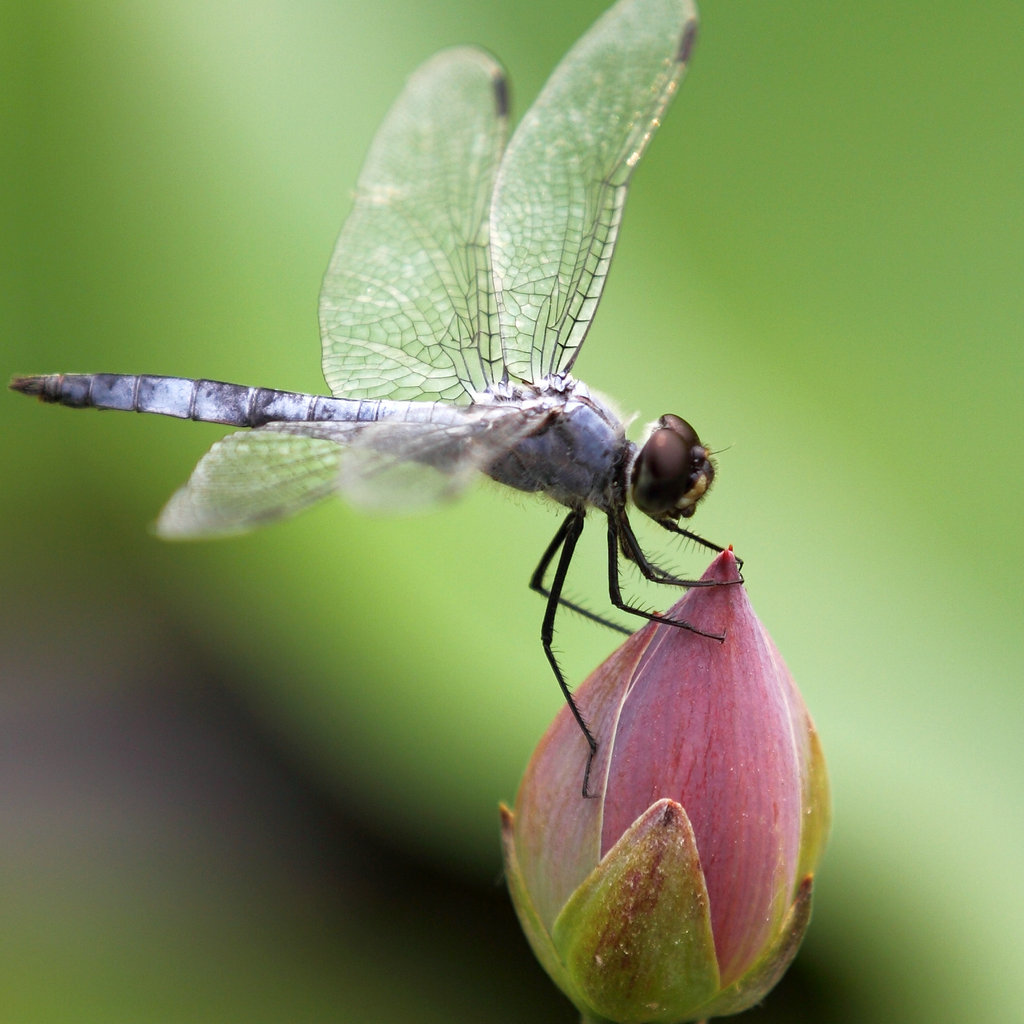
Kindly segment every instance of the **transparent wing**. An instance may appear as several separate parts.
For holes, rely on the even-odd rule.
[[[479,473],[526,436],[540,429],[554,414],[541,406],[502,406],[474,406],[461,412],[457,419],[434,423],[387,420],[354,425],[329,423],[315,425],[320,436],[333,437],[345,446],[335,484],[348,502],[363,511],[414,512],[459,495]],[[306,425],[299,424],[276,424],[281,431],[292,433]]]
[[[491,212],[491,244],[504,358],[510,375],[530,382],[571,368],[595,312],[614,248],[629,180],[683,74],[696,28],[696,9],[690,0],[620,0],[585,34],[560,63],[515,132],[499,170]]]
[[[161,536],[171,539],[197,538],[242,532],[295,513],[336,490],[342,449],[333,441],[301,434],[290,435],[273,432],[266,427],[232,433],[216,443],[197,465],[186,485],[174,494],[159,516],[155,529]]]
[[[489,261],[487,217],[496,169],[506,139],[506,87],[501,67],[482,50],[466,47],[442,51],[414,73],[377,132],[357,184],[354,206],[340,234],[320,291],[320,316],[324,375],[334,396],[352,398],[440,399],[461,403],[503,374]]]
[[[391,420],[364,422],[275,422],[259,428],[234,433],[217,442],[198,464],[188,482],[172,498],[159,517],[156,531],[167,538],[193,538],[241,532],[295,513],[331,493],[340,492],[354,505],[367,510],[414,511],[459,494],[478,472],[548,420],[552,413],[537,406],[471,407],[440,423]]]

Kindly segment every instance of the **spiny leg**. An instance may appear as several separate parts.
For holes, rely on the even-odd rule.
[[[707,540],[701,536],[679,526],[676,522],[669,520],[657,520],[658,524],[668,531],[677,535],[688,539],[708,549],[717,553],[722,553],[725,549],[721,546]],[[742,568],[743,563],[743,559],[736,555],[736,560],[738,568]]]
[[[609,526],[617,532],[620,548],[625,557],[636,565],[645,578],[653,582],[687,588],[719,585],[719,581],[709,581],[679,578],[656,565],[647,558],[642,549],[624,510],[620,510],[609,515]],[[707,542],[708,546],[720,552],[723,550]],[[611,519],[614,514],[614,525]]]
[[[616,514],[608,514],[608,584],[610,601],[616,608],[649,620],[676,626],[721,642],[725,640],[725,634],[705,631],[684,620],[676,619],[657,613],[644,610],[629,604],[623,598],[620,590],[618,557],[621,543],[629,558],[638,566],[647,579],[659,583],[689,587],[718,585],[717,581],[689,580],[679,580],[653,565],[643,554],[641,549],[624,513]]]
[[[564,677],[552,648],[555,616],[561,601],[561,592],[576,545],[583,530],[585,513],[581,510],[573,510],[568,515],[546,551],[530,584],[536,589],[542,589],[535,585],[541,580],[556,552],[561,549],[550,588],[547,592],[547,603],[541,629],[542,646],[569,708],[589,747],[583,778],[582,794],[585,799],[590,796],[588,789],[590,773],[597,750],[597,744],[579,709]],[[567,607],[574,607],[566,601]]]
[[[550,599],[551,593],[544,581],[553,558],[565,540],[574,512],[563,521],[556,534],[546,549],[531,577],[529,585],[532,590],[540,594],[546,599]],[[559,595],[557,600],[559,604],[589,620],[627,636],[632,634],[632,630],[589,610],[573,601]]]

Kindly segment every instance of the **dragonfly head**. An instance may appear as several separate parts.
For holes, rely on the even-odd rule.
[[[640,511],[657,520],[688,518],[693,515],[697,504],[710,487],[714,477],[714,468],[707,450],[690,424],[678,416],[668,414],[661,417],[634,461],[631,478],[632,501]]]

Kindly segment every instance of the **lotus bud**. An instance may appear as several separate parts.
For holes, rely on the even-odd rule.
[[[692,588],[668,614],[709,633],[725,634],[724,642],[672,625],[650,623],[630,638],[579,687],[576,698],[600,744],[591,775],[592,799],[579,794],[588,746],[564,706],[537,747],[520,786],[514,812],[502,806],[504,858],[509,889],[524,932],[545,970],[582,1013],[584,1022],[685,1022],[738,1013],[765,997],[793,959],[810,918],[812,881],[828,832],[830,812],[826,769],[817,734],[801,697],[772,640],[754,614],[731,550],[717,557],[702,579],[724,585]]]

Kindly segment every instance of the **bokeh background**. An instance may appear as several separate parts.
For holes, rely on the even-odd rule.
[[[1021,589],[1024,413],[1024,128],[1020,66],[1024,7],[1014,2],[702,3],[702,32],[689,78],[637,175],[606,296],[577,370],[643,422],[676,410],[719,450],[719,481],[692,525],[745,556],[749,593],[800,683],[824,739],[834,785],[835,823],[809,936],[791,975],[751,1020],[1022,1020],[1024,788]],[[542,606],[524,584],[558,521],[556,510],[483,484],[461,503],[420,518],[365,519],[334,503],[250,537],[224,542],[168,546],[147,532],[156,512],[222,430],[211,426],[41,407],[5,393],[0,413],[0,1021],[573,1021],[528,954],[501,887],[496,802],[513,798],[521,769],[560,700],[536,639]],[[319,391],[317,289],[369,139],[408,72],[435,50],[459,41],[485,44],[507,63],[519,113],[605,1],[468,3],[461,0],[6,3],[0,39],[4,228],[0,373],[106,370],[184,374]],[[577,680],[617,643],[614,635],[564,618],[558,641]],[[602,595],[603,528],[586,534],[572,592]],[[669,558],[697,573],[707,557],[682,547]]]

